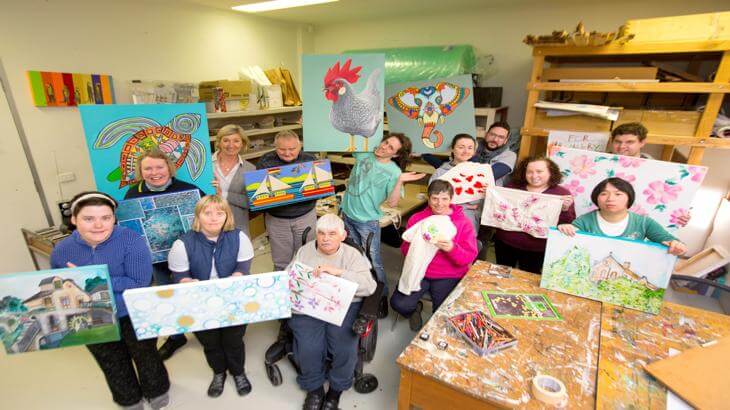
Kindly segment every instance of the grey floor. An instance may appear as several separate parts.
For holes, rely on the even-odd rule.
[[[87,350],[81,346],[63,349],[10,356],[0,353],[0,409],[115,409],[101,372]],[[172,383],[170,409],[223,409],[244,407],[259,409],[299,409],[306,394],[296,385],[294,369],[284,360],[280,364],[285,383],[277,387],[272,386],[266,376],[263,363],[264,352],[275,339],[278,329],[276,321],[250,325],[245,337],[247,358],[246,369],[253,386],[253,392],[244,398],[237,396],[231,380],[227,382],[226,389],[221,397],[211,400],[205,394],[211,375],[198,342],[190,336],[188,344],[166,363]],[[366,366],[366,371],[377,376],[380,385],[375,392],[363,395],[350,390],[343,395],[340,405],[341,409],[396,409],[399,375],[395,359],[415,335],[409,330],[407,320],[400,319],[392,332],[393,315],[391,311],[391,316],[380,321],[380,331],[375,359]],[[402,257],[397,249],[384,245],[381,251],[392,290],[402,269]],[[715,299],[678,294],[669,289],[667,299],[674,302],[688,304],[708,310],[719,311],[719,305]],[[257,249],[253,265],[253,272],[272,271],[271,257],[266,248]],[[490,248],[488,259],[493,260],[493,252]],[[430,305],[423,312],[430,314]]]

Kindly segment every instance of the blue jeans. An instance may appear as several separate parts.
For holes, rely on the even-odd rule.
[[[327,378],[331,389],[342,391],[348,390],[352,386],[357,359],[358,335],[353,332],[352,325],[356,318],[361,306],[361,301],[351,304],[340,327],[336,325],[302,314],[293,314],[289,320],[289,325],[294,335],[293,346],[294,356],[302,373],[297,377],[297,381],[301,388],[307,391],[315,390],[322,386]],[[332,360],[330,370],[326,372],[326,361],[329,356]]]
[[[172,274],[168,267],[168,262],[160,262],[152,264],[153,281],[155,286],[169,285],[173,283]],[[171,335],[167,338],[174,340],[183,341],[187,340],[187,339],[184,333],[180,334]]]
[[[383,295],[388,296],[388,287],[385,273],[382,261],[380,249],[381,237],[381,229],[378,220],[361,222],[352,219],[343,213],[343,218],[346,230],[350,239],[359,245],[364,249],[366,248],[366,241],[370,233],[373,233],[372,240],[370,247],[370,258],[378,280],[384,283]]]

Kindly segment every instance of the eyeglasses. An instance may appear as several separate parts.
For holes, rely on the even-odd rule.
[[[490,131],[486,133],[488,134],[487,135],[492,137],[507,138],[508,138],[508,133],[507,135],[503,135],[497,134],[491,131]]]

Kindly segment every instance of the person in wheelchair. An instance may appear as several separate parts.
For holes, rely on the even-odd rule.
[[[341,393],[352,386],[353,376],[358,359],[358,335],[351,329],[361,307],[362,298],[374,294],[377,284],[370,273],[371,265],[367,258],[357,249],[342,243],[347,236],[343,220],[333,214],[326,214],[316,222],[316,240],[308,243],[300,248],[295,255],[292,263],[297,262],[313,267],[316,275],[331,274],[357,283],[359,287],[340,327],[306,315],[294,313],[288,323],[294,335],[293,347],[294,357],[300,369],[297,381],[301,388],[308,392],[303,405],[303,410],[337,410]],[[329,389],[325,395],[324,382],[329,381]],[[327,367],[328,356],[331,361]]]

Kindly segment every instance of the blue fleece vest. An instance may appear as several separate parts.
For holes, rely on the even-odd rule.
[[[215,260],[215,265],[218,277],[221,278],[229,277],[234,271],[237,264],[237,259],[240,243],[240,232],[237,228],[235,230],[222,232],[219,236],[217,241],[212,241],[206,238],[204,234],[192,230],[179,237],[185,247],[189,262],[191,278],[202,280],[209,280],[212,268],[212,261]]]

